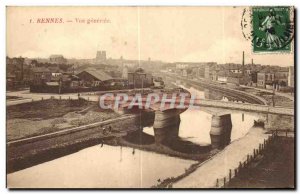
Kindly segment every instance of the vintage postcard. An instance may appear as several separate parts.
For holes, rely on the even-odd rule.
[[[129,7],[65,6],[6,6],[6,169],[7,189],[67,188],[72,189],[114,189],[118,188],[143,189],[197,189],[275,188],[295,189],[295,78],[294,57],[295,23],[293,6],[213,7],[188,6],[154,7],[133,6]]]

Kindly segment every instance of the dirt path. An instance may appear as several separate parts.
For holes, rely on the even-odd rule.
[[[207,161],[202,164],[199,168],[188,176],[172,184],[173,188],[211,188],[215,187],[216,183],[216,179],[221,179],[228,175],[230,169],[234,169],[238,167],[240,161],[245,161],[247,157],[247,154],[252,154],[254,147],[256,150],[261,142],[262,144],[264,140],[269,136],[264,133],[263,129],[259,128],[251,128],[248,134],[244,137],[233,142],[229,145],[222,151]]]

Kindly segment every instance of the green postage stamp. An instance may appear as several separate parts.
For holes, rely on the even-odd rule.
[[[252,7],[252,41],[253,51],[257,53],[261,52],[289,52],[293,49],[292,47],[292,43],[294,36],[294,21],[293,14],[294,10],[293,7]]]

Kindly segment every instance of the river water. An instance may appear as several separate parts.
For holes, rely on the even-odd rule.
[[[158,183],[158,179],[162,180],[168,177],[177,176],[183,173],[191,164],[195,163],[195,161],[181,159],[145,151],[135,150],[133,155],[133,149],[129,148],[105,145],[102,147],[98,145],[84,149],[76,153],[19,171],[8,175],[8,186],[19,187],[38,187],[45,188],[49,187],[68,188],[112,188],[117,187],[121,188],[130,187],[150,187]]]
[[[64,188],[111,188],[150,187],[169,177],[175,177],[185,172],[185,169],[189,168],[195,161],[182,159],[146,151],[136,150],[126,147],[105,145],[102,147],[99,145],[87,148],[75,153],[16,172],[8,174],[7,178],[9,187],[49,188],[53,187]],[[210,138],[209,134],[211,122],[211,115],[201,110],[188,110],[180,115],[181,119],[179,134],[180,137],[187,140],[200,145],[206,145],[210,144]],[[231,137],[232,141],[244,136],[253,125],[255,117],[250,115],[244,114],[244,120],[241,113],[231,115],[233,127]],[[205,94],[201,91],[189,87],[189,91],[205,98]],[[153,135],[153,127],[145,127],[144,132]],[[225,96],[220,100],[228,100]]]
[[[200,110],[190,109],[187,110],[180,115],[181,121],[179,131],[179,137],[200,145],[207,145],[211,144],[210,136],[209,131],[210,133],[212,115],[204,111],[202,111],[200,106]],[[254,121],[257,117],[252,115],[239,113],[231,113],[232,128],[231,139],[232,141],[244,136],[253,125]],[[198,90],[192,87],[186,88],[181,85],[179,86],[188,90],[191,94],[195,94],[197,97],[195,98],[203,99],[207,98],[209,90]],[[151,135],[155,135],[152,127],[146,127],[143,131]],[[224,101],[228,101],[228,98],[224,96],[220,96],[220,100]]]

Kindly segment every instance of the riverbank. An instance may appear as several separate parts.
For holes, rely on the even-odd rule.
[[[126,136],[128,132],[138,130],[139,128],[139,123],[134,115],[132,116],[126,116],[108,120],[94,124],[59,131],[24,139],[12,141],[7,144],[7,173],[9,173],[33,166],[63,156],[68,155],[80,150],[97,144],[101,144],[104,139],[116,137]],[[111,130],[105,130],[109,128],[110,126]]]
[[[294,167],[295,163],[294,158],[295,142],[293,137],[277,136],[274,141],[263,155],[260,160],[256,161],[243,170],[226,185],[226,188],[295,188],[295,171]]]
[[[167,155],[184,159],[190,159],[198,161],[202,161],[210,157],[210,146],[202,146],[196,145],[188,141],[179,140],[168,146],[159,145],[155,144],[154,137],[139,132],[141,126],[153,125],[148,122],[154,119],[154,114],[145,114],[141,117],[135,118],[139,115],[133,115],[122,118],[122,116],[115,118],[117,114],[109,110],[104,111],[100,111],[94,102],[88,102],[84,100],[65,100],[51,99],[16,105],[8,107],[8,133],[10,134],[7,146],[8,153],[7,158],[7,172],[10,173],[61,157],[91,146],[101,144],[107,144],[117,146],[124,146],[138,149]],[[74,123],[74,119],[73,115],[78,115],[76,125],[69,125]],[[25,130],[26,128],[26,133],[18,133],[16,136],[16,131]],[[44,122],[49,128],[42,127],[40,122]],[[96,119],[100,122],[95,123]],[[144,138],[141,139],[140,133]],[[24,122],[15,122],[20,120]],[[58,122],[62,120],[66,120],[63,122]]]
[[[179,158],[184,159],[199,161],[203,161],[209,158],[217,152],[211,152],[211,146],[209,145],[205,146],[201,146],[188,141],[183,140],[179,138],[172,140],[172,144],[156,144],[154,141],[154,136],[149,135],[142,132],[137,131],[130,133],[126,136],[105,141],[105,144],[116,146],[122,146],[145,151],[153,152]]]
[[[213,188],[216,184],[216,180],[228,175],[229,169],[233,169],[239,166],[239,161],[242,161],[246,159],[248,154],[252,152],[254,148],[258,148],[260,143],[262,143],[268,136],[262,128],[253,127],[246,136],[243,137],[234,141],[230,144],[223,150],[204,162],[190,167],[188,171],[181,175],[180,176],[167,179],[160,184],[155,187],[189,188]]]
[[[7,140],[10,141],[18,139],[40,135],[62,130],[69,128],[81,126],[118,117],[120,115],[111,110],[102,110],[98,107],[96,102],[89,102],[83,99],[77,100],[70,100],[48,99],[49,100],[44,100],[10,106],[7,107]]]

